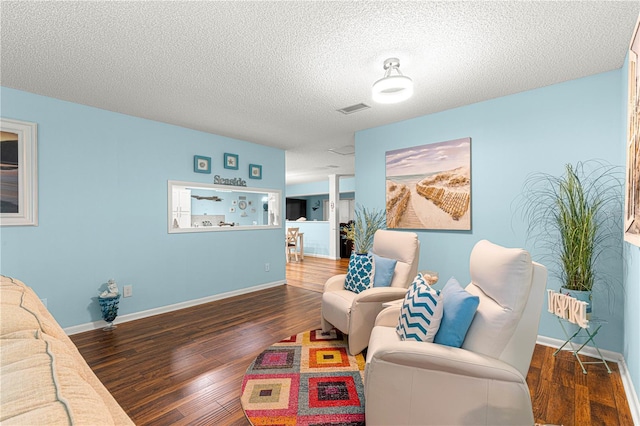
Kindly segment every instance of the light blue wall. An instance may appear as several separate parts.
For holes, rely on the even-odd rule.
[[[323,221],[286,221],[286,227],[298,227],[300,232],[304,233],[304,254],[313,256],[329,258],[329,239],[330,233],[329,222]]]
[[[322,201],[329,198],[329,181],[328,178],[326,180],[308,183],[289,185],[286,186],[286,197],[292,198],[307,199],[307,219],[312,221],[316,220],[320,221],[323,220],[323,206]],[[340,199],[353,199],[355,188],[355,177],[341,177],[339,183]],[[312,209],[318,199],[320,202],[320,206],[315,212]]]
[[[101,284],[113,277],[119,285],[133,284],[133,297],[120,300],[120,314],[127,314],[263,284],[285,280],[285,261],[282,246],[285,229],[178,234],[167,234],[167,180],[175,180],[212,183],[215,174],[230,178],[244,178],[251,187],[281,189],[284,194],[285,170],[284,151],[242,141],[57,100],[2,87],[0,92],[2,117],[38,123],[39,189],[39,227],[0,227],[0,273],[21,279],[38,293],[39,297],[48,299],[48,308],[63,328],[101,319],[99,309],[93,300]],[[193,155],[212,156],[212,174],[193,173]],[[240,170],[222,169],[224,152],[239,154]],[[248,163],[262,164],[263,180],[248,180]],[[270,272],[265,272],[264,263],[271,263]]]
[[[286,197],[294,197],[298,198],[309,195],[328,194],[329,192],[329,183],[328,176],[326,180],[308,183],[289,185],[286,186]],[[340,193],[349,192],[355,192],[355,177],[343,177],[339,179],[339,189]]]
[[[472,199],[472,231],[419,231],[421,246],[420,269],[436,269],[441,275],[440,286],[452,275],[464,282],[470,282],[468,261],[471,249],[478,240],[485,238],[502,245],[528,248],[535,259],[539,256],[525,240],[524,225],[511,208],[528,173],[539,171],[561,174],[565,164],[593,158],[600,158],[620,166],[624,165],[623,133],[625,128],[622,118],[620,100],[623,95],[620,83],[621,70],[593,76],[367,130],[356,133],[356,201],[370,208],[385,209],[385,151],[467,137],[471,137]],[[619,282],[611,296],[619,308],[609,310],[607,297],[596,297],[593,310],[610,322],[598,338],[599,345],[607,349],[622,353],[623,321],[622,260],[609,267]],[[555,317],[547,313],[545,306],[539,330],[540,335],[561,339],[563,335]],[[559,281],[551,279],[548,288],[559,289]]]
[[[324,216],[323,217],[324,208],[323,204],[323,200],[328,199],[328,195],[314,195],[316,196],[298,197],[307,200],[307,219],[310,221],[322,221]],[[316,210],[312,209],[316,208]]]

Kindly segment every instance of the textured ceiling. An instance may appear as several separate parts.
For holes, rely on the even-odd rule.
[[[82,104],[286,149],[287,184],[323,180],[330,174],[354,174],[354,157],[335,154],[327,150],[353,145],[356,131],[619,68],[622,66],[640,8],[640,2],[516,2],[383,2],[238,2],[115,2],[1,2],[1,85]],[[415,94],[408,102],[394,105],[374,104],[371,99],[371,84],[383,75],[382,62],[389,57],[400,57],[402,71],[415,81]],[[335,110],[362,102],[373,108],[345,116]]]

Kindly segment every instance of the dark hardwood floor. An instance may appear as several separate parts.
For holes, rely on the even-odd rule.
[[[81,353],[101,380],[137,425],[247,425],[239,400],[243,375],[252,360],[269,345],[291,335],[320,326],[320,304],[322,287],[327,277],[347,271],[347,259],[336,261],[307,257],[303,261],[287,263],[287,279],[289,284],[161,315],[121,324],[112,332],[95,330],[71,336]],[[610,376],[602,365],[590,365],[585,376],[569,352],[564,352],[553,358],[553,348],[537,345],[527,379],[531,392],[536,421],[564,425],[633,425],[616,363],[610,363],[613,372]]]

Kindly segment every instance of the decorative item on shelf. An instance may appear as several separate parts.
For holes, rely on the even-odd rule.
[[[312,209],[314,211],[318,210],[318,208],[319,208],[321,204],[320,200],[316,200],[316,201],[313,206]]]
[[[196,155],[195,157],[194,155],[194,172],[199,173],[211,174],[211,159],[210,157],[200,156]]]
[[[530,175],[525,181],[523,191],[516,205],[527,225],[527,238],[533,240],[535,246],[541,249],[546,264],[551,265],[550,271],[561,283],[560,292],[588,303],[586,310],[587,318],[592,313],[591,294],[595,286],[610,290],[616,280],[606,273],[610,262],[619,261],[621,247],[619,243],[622,227],[619,213],[622,208],[622,181],[620,168],[598,160],[589,160],[575,165],[567,164],[563,175],[557,176],[540,172]]]
[[[262,166],[260,165],[250,164],[249,167],[249,178],[252,179],[262,179]]]
[[[437,271],[427,270],[422,270],[418,272],[421,273],[426,283],[431,286],[437,283],[439,279],[439,275]]]
[[[222,201],[223,199],[217,196],[207,196],[191,195],[191,197],[196,199],[199,200],[208,200],[218,202]]]
[[[107,326],[102,329],[106,331],[110,331],[118,327],[113,324],[113,322],[117,316],[118,310],[119,300],[121,296],[118,289],[117,285],[113,279],[109,279],[106,290],[100,293],[98,299],[101,310],[103,320],[107,322]]]
[[[224,155],[224,168],[229,169],[237,170],[239,167],[239,159],[238,155],[234,154],[226,153]]]
[[[589,306],[589,302],[581,300],[564,293],[557,293],[550,289],[547,289],[547,296],[548,312],[557,316],[561,327],[567,340],[552,354],[556,356],[565,346],[569,345],[570,349],[579,363],[583,373],[587,375],[586,364],[604,364],[609,374],[612,372],[595,341],[595,337],[603,326],[608,322],[600,319],[595,319],[592,321],[590,315],[586,312]],[[596,349],[600,361],[582,361],[579,355],[581,350],[589,343]],[[579,328],[572,334],[565,328],[564,321],[577,325]],[[573,341],[577,338],[580,343]]]
[[[548,312],[577,325],[582,328],[588,328],[589,319],[587,315],[587,310],[588,302],[583,301],[565,294],[555,292],[551,289],[547,289],[548,303]]]

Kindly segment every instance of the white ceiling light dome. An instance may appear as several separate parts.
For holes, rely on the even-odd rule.
[[[399,69],[400,63],[398,58],[388,58],[384,63],[385,74],[383,78],[375,82],[372,89],[372,94],[373,100],[379,103],[397,103],[409,99],[413,94],[413,81],[408,77],[403,75]],[[393,70],[397,71],[397,75],[390,75]]]

